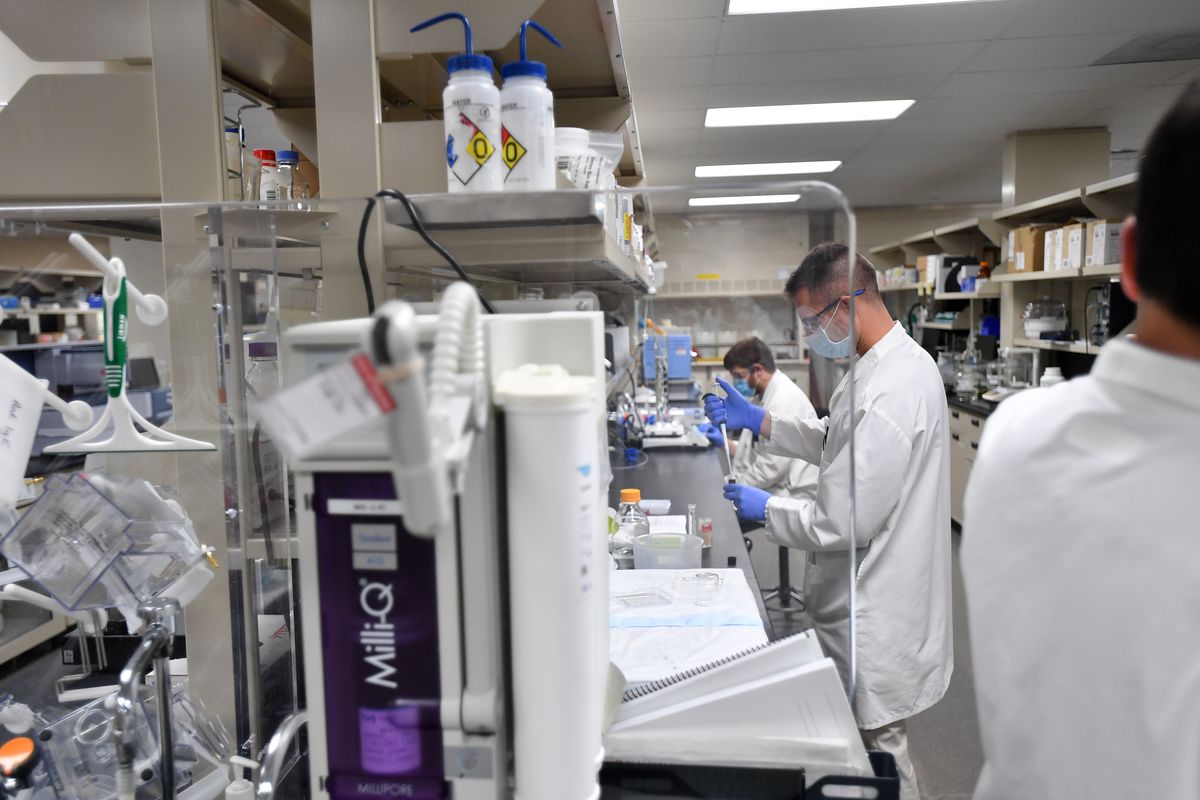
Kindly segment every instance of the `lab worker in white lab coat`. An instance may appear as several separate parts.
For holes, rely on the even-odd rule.
[[[1136,215],[1123,228],[1121,289],[1138,304],[1136,338],[1118,338],[1104,345],[1089,374],[1050,388],[1031,390],[1004,401],[987,422],[966,495],[962,558],[985,765],[974,795],[977,800],[1038,797],[1061,800],[1200,797],[1200,397],[1200,193],[1200,82],[1194,82],[1152,135],[1140,165]]]
[[[724,356],[724,365],[733,379],[732,388],[774,415],[816,420],[816,413],[809,398],[799,386],[781,371],[777,370],[773,355],[768,345],[756,336],[738,341]],[[730,445],[733,456],[733,477],[737,482],[765,490],[775,495],[800,499],[815,498],[818,473],[817,466],[799,459],[768,453],[765,442],[755,443],[753,433],[744,429]],[[722,435],[718,427],[706,424],[701,427],[716,446],[723,446]]]
[[[786,288],[800,312],[809,348],[824,357],[846,357],[858,350],[853,420],[847,379],[834,391],[829,419],[781,417],[754,407],[735,394],[709,400],[705,410],[714,423],[753,430],[770,443],[770,450],[820,465],[816,498],[806,502],[773,497],[752,487],[736,484],[725,487],[742,519],[765,520],[770,539],[809,552],[804,585],[807,607],[823,650],[835,663],[850,688],[850,508],[849,431],[855,430],[857,601],[856,717],[866,746],[892,753],[900,770],[903,799],[919,798],[916,775],[908,751],[906,720],[942,699],[954,668],[952,650],[948,419],[944,387],[934,361],[891,317],[879,295],[873,268],[857,257],[855,296],[848,295],[848,250],[844,245],[824,244],[813,249],[790,278]],[[851,340],[847,304],[856,302],[857,332]]]

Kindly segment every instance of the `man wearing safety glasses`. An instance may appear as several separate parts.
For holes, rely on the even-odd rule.
[[[734,393],[707,399],[705,409],[713,423],[752,431],[768,442],[767,452],[800,458],[820,466],[816,498],[809,500],[776,497],[752,487],[732,483],[724,488],[741,518],[764,522],[772,542],[808,551],[804,593],[822,649],[836,664],[850,689],[850,493],[855,496],[856,660],[854,679],[856,717],[867,747],[890,752],[896,757],[904,800],[919,797],[915,771],[908,753],[906,719],[934,705],[945,694],[952,672],[952,651],[948,417],[943,383],[933,360],[891,317],[879,293],[874,270],[862,257],[855,257],[854,293],[849,292],[849,248],[838,243],[815,247],[788,280],[785,290],[798,310],[807,345],[812,352],[831,359],[858,355],[852,414],[848,376],[832,395],[830,416],[824,419],[775,416]],[[849,442],[852,427],[856,443],[852,486]],[[855,331],[850,330],[849,304],[855,303]]]

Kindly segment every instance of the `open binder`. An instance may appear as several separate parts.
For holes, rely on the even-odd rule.
[[[658,681],[627,690],[604,742],[607,758],[614,761],[720,765],[759,768],[803,766],[810,781],[826,775],[872,775],[872,768],[834,663],[824,657],[812,631],[807,631]]]

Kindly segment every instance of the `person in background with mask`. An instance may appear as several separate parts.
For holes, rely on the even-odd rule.
[[[726,485],[725,492],[743,519],[765,521],[770,539],[809,551],[804,584],[806,604],[822,649],[836,664],[848,689],[850,685],[850,430],[854,429],[855,447],[857,613],[857,653],[852,700],[865,745],[893,754],[900,770],[902,799],[919,798],[916,774],[908,752],[906,719],[934,705],[946,693],[953,667],[951,603],[951,555],[948,412],[943,384],[934,361],[891,317],[879,293],[874,269],[861,257],[854,257],[854,293],[849,292],[850,255],[846,245],[829,243],[816,246],[789,278],[785,290],[798,310],[809,349],[830,359],[858,354],[852,418],[848,375],[833,395],[828,419],[796,418],[754,406],[738,394],[705,398],[709,420],[733,430],[748,429],[770,443],[767,451],[797,457],[819,466],[818,488],[813,500],[782,498],[743,484]],[[856,304],[856,334],[851,338],[848,305]]]
[[[748,399],[757,400],[761,407],[778,415],[806,419],[816,419],[816,413],[806,394],[786,375],[776,370],[774,359],[766,343],[754,336],[737,342],[724,356],[724,365],[733,379],[732,386],[718,378],[718,382],[727,393],[737,392]],[[815,498],[818,470],[817,466],[799,459],[765,453],[761,447],[754,444],[754,434],[744,429],[736,442],[730,441],[730,449],[734,456],[733,477],[739,483],[758,488],[779,496],[807,500]],[[725,446],[719,427],[707,423],[700,426],[712,443],[719,447]]]
[[[1200,319],[1200,81],[1194,81],[1151,134],[1139,165],[1135,214],[1123,227],[1121,289],[1138,307],[1135,337],[1114,339],[1102,348],[1089,374],[1051,388],[1028,390],[1003,402],[987,423],[965,497],[962,566],[968,607],[984,764],[974,798],[1046,797],[1061,800],[1200,797],[1200,628],[1195,621],[1200,605]]]

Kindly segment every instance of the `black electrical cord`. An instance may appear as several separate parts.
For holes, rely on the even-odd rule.
[[[386,197],[398,200],[403,205],[415,229],[428,246],[441,256],[460,278],[474,289],[486,313],[495,313],[495,309],[475,283],[451,254],[429,234],[417,210],[407,196],[398,190],[385,189],[376,193],[375,198]],[[359,250],[360,264],[365,278],[366,273],[365,260],[363,256],[363,243],[365,239],[365,225],[374,201],[373,197],[366,211],[359,238],[360,245]]]
[[[374,198],[368,198],[360,224],[357,242],[357,255],[366,298],[368,315],[373,315],[375,311],[374,295],[365,258],[365,237],[371,214],[376,202]]]

